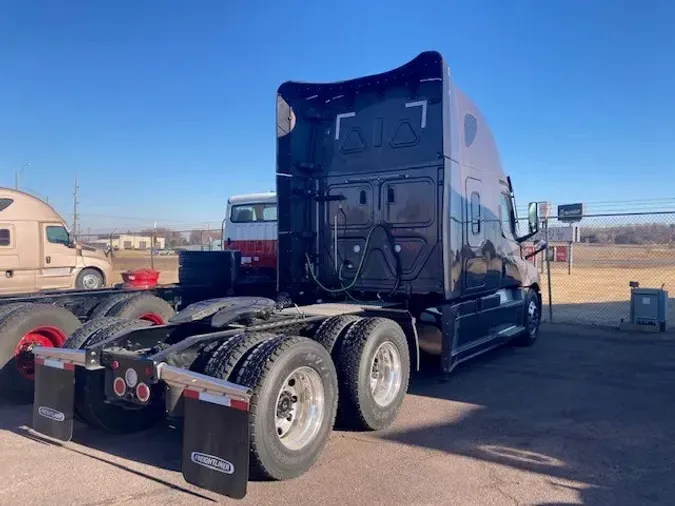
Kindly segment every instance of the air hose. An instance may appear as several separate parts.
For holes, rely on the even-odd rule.
[[[329,293],[345,293],[352,298],[348,291],[352,289],[358,282],[362,273],[372,236],[375,230],[381,226],[387,235],[393,251],[395,246],[393,238],[389,230],[383,225],[379,223],[371,228],[367,234],[362,254],[354,277],[348,286],[342,286],[342,265],[337,273],[342,287],[335,289],[331,289],[324,286],[319,280],[314,272],[309,256],[305,251],[306,266],[314,282],[323,290]],[[396,283],[393,288],[387,296],[392,295],[399,286],[401,279],[401,273],[400,258],[398,254],[394,251],[396,258],[397,269],[396,278]]]

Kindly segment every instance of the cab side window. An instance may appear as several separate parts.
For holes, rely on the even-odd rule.
[[[515,236],[515,232],[513,227],[512,216],[512,203],[510,198],[507,194],[503,193],[501,194],[500,209],[500,218],[501,228],[503,233],[508,236]]]
[[[6,247],[11,246],[11,234],[9,229],[4,228],[0,228],[0,247]]]
[[[70,245],[70,240],[69,235],[65,227],[61,226],[46,226],[46,233],[48,242],[56,244]]]

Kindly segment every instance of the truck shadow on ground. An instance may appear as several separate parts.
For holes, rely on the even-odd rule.
[[[546,325],[537,346],[524,349],[505,347],[457,368],[447,380],[428,373],[415,375],[408,392],[412,395],[433,400],[428,409],[442,414],[431,415],[432,422],[421,422],[402,428],[400,422],[384,432],[357,436],[398,443],[471,458],[485,463],[487,481],[493,481],[514,504],[519,496],[527,497],[529,487],[546,487],[546,496],[554,489],[572,491],[578,502],[543,502],[540,506],[578,504],[599,505],[675,504],[675,482],[671,478],[675,468],[675,405],[672,401],[675,381],[675,338],[661,335],[635,335],[578,326]],[[72,441],[80,445],[65,445],[69,449],[192,494],[196,493],[130,467],[118,458],[180,473],[182,432],[159,426],[144,432],[124,436],[109,434],[77,424]],[[0,429],[9,430],[44,444],[55,444],[30,431],[31,407],[19,406],[10,420],[0,420]],[[442,413],[449,409],[455,414],[449,423]]]
[[[675,411],[672,400],[675,371],[673,363],[675,340],[672,335],[630,334],[578,326],[547,325],[539,344],[529,349],[502,348],[457,369],[447,381],[422,376],[411,385],[410,394],[470,405],[466,416],[451,423],[438,423],[399,430],[393,429],[382,435],[381,439],[472,458],[485,463],[491,469],[486,473],[496,479],[498,486],[509,489],[514,503],[518,496],[528,497],[528,488],[544,482],[553,487],[573,490],[577,502],[545,502],[541,506],[576,504],[601,505],[675,504],[675,482],[670,478],[675,470]],[[537,475],[534,485],[520,473],[515,470]]]
[[[213,498],[182,486],[180,486],[151,474],[135,469],[118,461],[117,457],[143,463],[173,471],[180,472],[180,457],[176,462],[175,455],[180,455],[180,438],[176,439],[175,434],[168,434],[163,430],[138,433],[128,437],[109,439],[111,435],[86,427],[79,429],[75,435],[72,441],[87,448],[81,449],[46,438],[31,430],[27,424],[12,429],[12,432],[38,443],[48,445],[56,446],[89,458],[94,459],[122,470],[150,480],[156,483],[207,501],[216,502]],[[95,450],[107,454],[103,456],[95,455],[89,450]],[[154,448],[153,443],[161,446]],[[163,459],[169,456],[169,460]]]

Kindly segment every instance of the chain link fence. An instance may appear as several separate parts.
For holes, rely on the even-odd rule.
[[[538,254],[534,261],[541,270],[542,288],[545,306],[543,313],[544,320],[562,323],[596,324],[613,326],[630,320],[630,282],[637,282],[641,288],[663,288],[669,291],[671,306],[675,300],[675,211],[643,212],[617,214],[585,214],[580,221],[572,225],[560,222],[554,218],[547,220],[549,240],[549,251]],[[669,327],[675,324],[675,314],[671,310]],[[544,261],[547,253],[549,261]]]
[[[543,312],[544,322],[616,325],[630,319],[630,282],[638,282],[641,288],[664,288],[670,291],[670,304],[675,306],[675,211],[650,211],[646,212],[585,214],[579,222],[572,225],[551,218],[547,220],[549,240],[549,262],[545,262],[545,252],[532,259],[541,271],[542,289],[545,305]],[[178,250],[185,249],[206,251],[222,249],[222,230],[205,229],[175,230],[150,228],[132,232],[119,229],[97,233],[78,234],[77,240],[82,243],[108,251],[111,256],[119,283],[123,271],[147,268],[159,269],[161,283],[176,283],[178,274]],[[670,314],[669,327],[675,325],[675,309]],[[533,243],[528,242],[525,248],[533,248]],[[550,276],[550,299],[548,282]]]

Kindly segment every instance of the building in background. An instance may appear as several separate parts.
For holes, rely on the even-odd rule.
[[[99,243],[103,246],[112,246],[113,250],[147,250],[151,248],[163,250],[166,245],[166,240],[162,237],[156,237],[154,241],[154,246],[152,243],[152,237],[143,235],[123,234],[118,235],[113,235],[111,239],[107,240],[103,239],[99,239],[92,242],[99,245]]]

